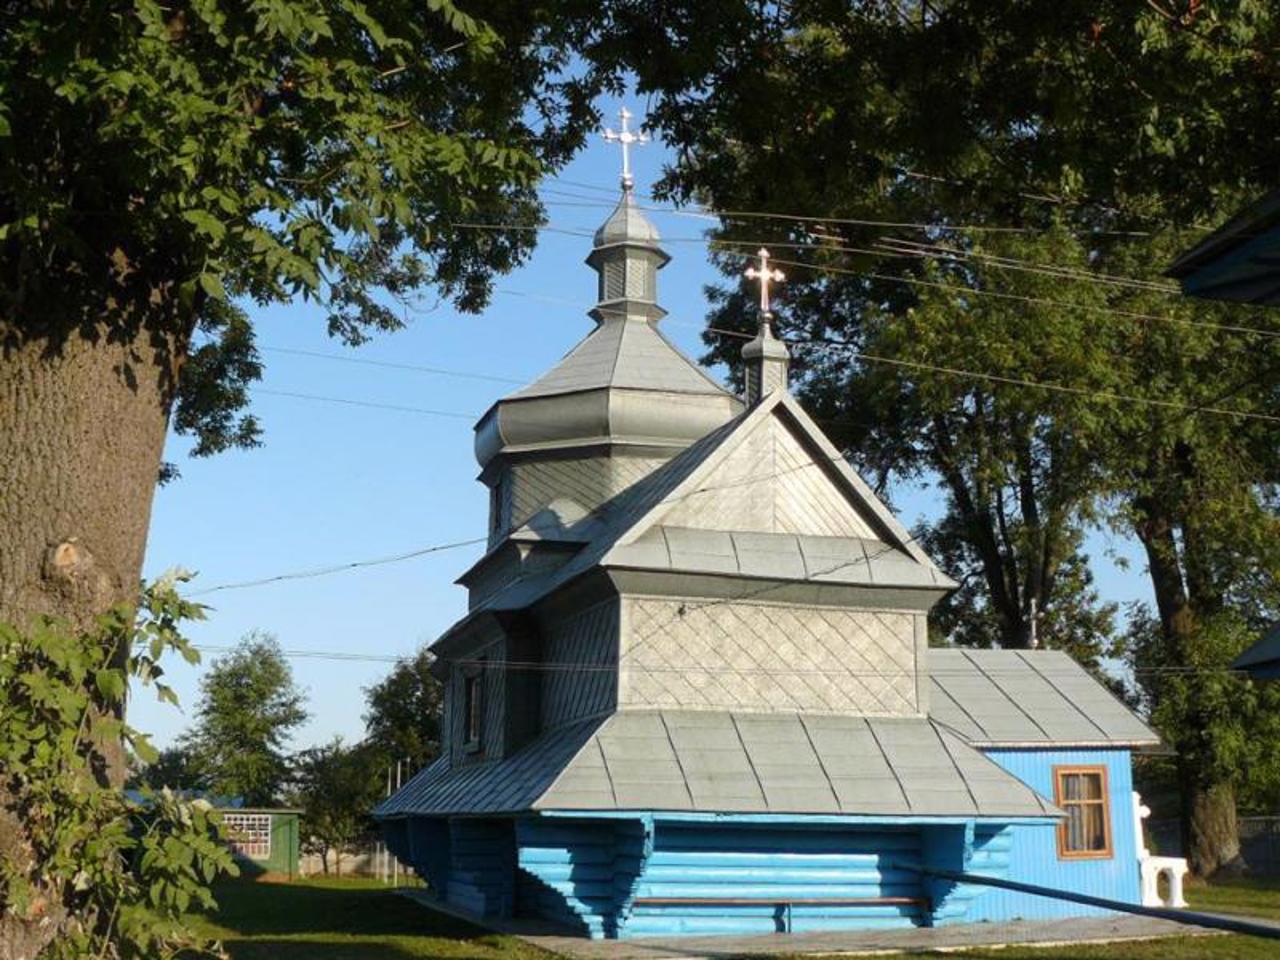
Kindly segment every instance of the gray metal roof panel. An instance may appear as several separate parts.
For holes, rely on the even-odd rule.
[[[1159,744],[1159,736],[1064,652],[1048,650],[1035,651],[932,649],[927,653],[931,687],[931,715],[976,745],[1068,744],[1098,746],[1135,746]]]
[[[546,733],[506,760],[450,768],[446,760],[438,760],[377,809],[378,816],[516,812],[529,809],[809,813],[885,815],[953,815],[1014,818],[1057,814],[1051,804],[951,733],[927,720],[719,712],[623,711],[604,720],[584,721]],[[727,729],[736,732],[732,742],[723,735]]]
[[[532,383],[508,395],[505,402],[606,388],[650,390],[661,392],[728,395],[725,389],[665,338],[653,323],[643,317],[609,317],[569,351],[553,368]]]

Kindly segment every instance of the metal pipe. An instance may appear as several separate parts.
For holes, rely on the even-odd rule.
[[[892,864],[897,868],[956,882],[989,886],[1098,907],[1109,910],[1166,920],[1184,924],[1271,939],[1280,939],[1280,925],[1273,926],[1181,909],[1146,907],[1089,895],[992,877],[908,864]]]

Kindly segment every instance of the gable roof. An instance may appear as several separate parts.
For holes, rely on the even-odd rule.
[[[878,816],[1032,818],[1062,815],[1056,807],[949,731],[927,720],[663,710],[624,712],[551,730],[508,759],[451,768],[442,757],[375,810],[377,817],[441,814],[511,813],[529,810],[824,814]]]
[[[1066,652],[1050,650],[1018,651],[932,648],[928,652],[928,669],[931,682],[929,715],[963,737],[970,744],[983,747],[1020,746],[1130,747],[1158,745],[1161,738]]]
[[[1280,305],[1280,266],[1276,263],[1280,250],[1280,190],[1273,190],[1245,208],[1178,258],[1166,271],[1167,275],[1180,280],[1184,294],[1210,299],[1253,303],[1273,306]]]
[[[801,579],[841,583],[840,571],[874,563],[883,574],[896,569],[899,585],[949,589],[957,585],[942,573],[870,488],[862,481],[793,398],[779,390],[710,432],[578,523],[595,525],[590,539],[573,559],[551,571],[521,577],[493,593],[436,642],[440,643],[475,616],[484,611],[524,609],[597,566],[633,566],[644,545],[639,543],[673,506],[693,494],[714,486],[712,477],[719,463],[767,417],[784,416],[813,451],[814,460],[858,508],[881,537],[873,551],[845,543],[850,555],[844,558],[839,538],[818,538],[837,554],[833,564],[807,572]],[[825,549],[815,540],[805,549],[815,557]],[[784,554],[792,549],[785,536],[776,542]],[[565,540],[573,540],[576,523],[560,535]],[[664,568],[687,570],[684,566]]]
[[[933,562],[865,482],[856,473],[794,398],[784,389],[769,395],[728,426],[732,427],[721,441],[706,449],[694,464],[658,499],[618,536],[616,543],[625,546],[637,539],[682,501],[712,487],[711,478],[719,467],[764,419],[775,416],[783,418],[810,452],[813,461],[842,491],[871,527],[879,539],[900,550],[920,564],[933,568]],[[725,528],[733,529],[730,521]]]

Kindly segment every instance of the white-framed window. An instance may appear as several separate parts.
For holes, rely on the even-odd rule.
[[[228,845],[233,853],[252,859],[262,860],[271,857],[271,815],[263,813],[249,813],[223,812],[224,830]]]

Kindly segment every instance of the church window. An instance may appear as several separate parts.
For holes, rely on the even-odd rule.
[[[479,671],[464,677],[463,684],[464,727],[463,746],[467,751],[479,751],[481,743],[483,711],[482,694],[483,675]]]
[[[1058,829],[1058,851],[1060,859],[1107,859],[1113,856],[1106,766],[1054,767],[1055,803],[1068,814]]]

